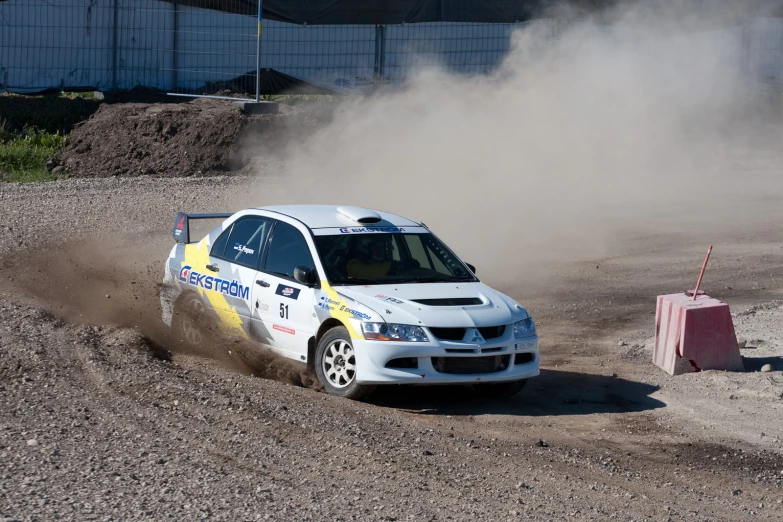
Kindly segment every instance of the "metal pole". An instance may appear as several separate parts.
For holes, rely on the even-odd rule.
[[[374,76],[376,81],[380,74],[380,57],[381,25],[377,23],[376,27],[375,40],[375,49],[374,72]]]
[[[173,43],[172,47],[173,53],[173,66],[172,89],[173,91],[177,91],[178,87],[178,27],[179,23],[178,16],[179,12],[178,7],[178,0],[175,0],[173,6]]]
[[[257,49],[256,72],[256,94],[255,101],[258,102],[260,101],[260,80],[261,58],[261,48],[262,26],[262,0],[258,0],[258,18],[257,41]]]
[[[385,72],[385,43],[386,29],[386,25],[381,25],[380,48],[379,73],[382,81]]]
[[[200,98],[213,99],[225,100],[236,101],[244,101],[251,102],[254,100],[250,98],[242,98],[223,96],[201,95],[191,94],[187,94],[170,92],[166,94],[171,96],[186,97]]]
[[[113,46],[112,69],[112,90],[116,92],[118,89],[117,70],[118,58],[118,33],[119,5],[118,7],[119,0],[114,0],[113,23]]]
[[[384,71],[385,39],[385,25],[377,24],[376,26],[375,41],[375,56],[373,82],[373,92],[377,90],[382,83]]]
[[[698,294],[699,289],[706,267],[713,247],[710,245],[705,258],[695,289],[693,293],[693,301],[695,301]]]

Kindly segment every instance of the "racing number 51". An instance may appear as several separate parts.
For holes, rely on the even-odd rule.
[[[288,319],[288,305],[286,304],[280,303],[280,317],[286,319]]]

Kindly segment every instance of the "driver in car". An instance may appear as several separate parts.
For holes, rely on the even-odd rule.
[[[388,234],[367,235],[357,236],[357,241],[355,245],[355,256],[347,262],[346,267],[347,276],[350,278],[371,278],[385,276],[389,274],[392,266],[392,237]]]

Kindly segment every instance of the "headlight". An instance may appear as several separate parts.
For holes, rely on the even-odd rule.
[[[529,337],[536,335],[536,331],[534,323],[531,317],[517,322],[513,324],[514,337],[518,339],[520,338]]]
[[[428,336],[422,328],[417,326],[396,324],[380,323],[361,323],[362,329],[365,339],[383,341],[398,341],[425,342],[429,341]]]

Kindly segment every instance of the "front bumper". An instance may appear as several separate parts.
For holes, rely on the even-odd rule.
[[[414,342],[371,341],[360,339],[353,340],[357,366],[357,381],[362,384],[446,384],[503,382],[521,380],[539,375],[540,361],[538,347],[538,336],[519,339],[499,339],[478,345],[453,342],[430,341],[425,343]]]

